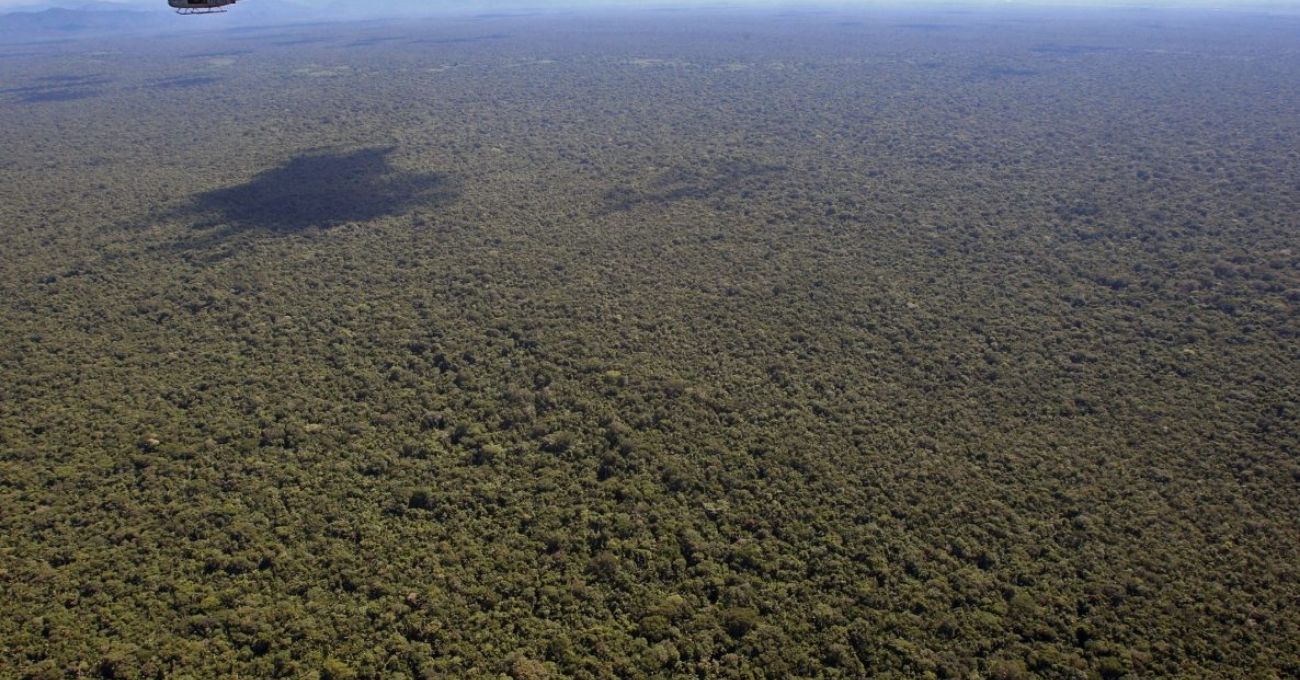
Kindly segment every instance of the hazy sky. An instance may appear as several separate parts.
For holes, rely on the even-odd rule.
[[[1120,6],[1241,8],[1245,7],[1300,8],[1300,0],[857,0],[842,0],[827,2],[788,0],[562,0],[558,2],[554,0],[278,0],[282,2],[315,6],[340,6],[352,9],[380,10],[386,7],[396,10],[415,8],[477,9],[510,6],[599,6],[603,5],[626,6],[648,5],[653,6],[703,4],[715,6],[720,4],[780,6],[827,4],[874,6],[898,6],[971,5],[995,7],[1002,6],[1074,6],[1089,5]],[[166,11],[166,0],[0,0],[0,9],[27,8],[45,5],[75,7],[81,4],[102,4],[110,2],[135,7],[154,6]],[[239,0],[244,3],[254,4],[263,0]]]

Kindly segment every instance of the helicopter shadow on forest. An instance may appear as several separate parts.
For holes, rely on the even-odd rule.
[[[0,95],[14,95],[19,103],[29,104],[74,101],[99,97],[103,94],[102,87],[110,83],[111,79],[98,75],[74,74],[76,75],[55,75],[38,78],[30,85],[0,89]]]
[[[370,47],[402,40],[401,38],[388,36],[378,36],[376,37],[369,37],[357,39],[342,45],[342,47],[349,48],[357,48]]]
[[[192,250],[210,247],[244,234],[274,236],[326,230],[344,224],[365,222],[400,213],[417,206],[437,208],[450,204],[460,195],[458,182],[446,174],[413,172],[395,168],[389,161],[395,147],[377,147],[346,151],[324,150],[298,156],[277,167],[261,172],[242,184],[216,189],[198,194],[181,211],[181,216],[191,221],[194,235],[176,244],[179,249]]]
[[[930,33],[931,32],[942,32],[954,30],[960,28],[958,25],[946,23],[930,22],[912,22],[908,23],[902,23],[892,24],[891,28]]]
[[[603,213],[628,212],[642,206],[664,206],[684,200],[697,200],[706,202],[721,210],[732,203],[750,199],[756,192],[766,190],[788,171],[788,166],[781,164],[766,164],[747,159],[724,159],[693,166],[680,166],[663,170],[641,186],[621,185],[605,192],[602,198]]]
[[[314,45],[333,42],[334,38],[318,36],[299,36],[295,37],[288,37],[281,39],[268,41],[270,45],[283,47],[288,46],[293,46]]]
[[[1118,48],[1092,45],[1047,43],[1033,46],[1028,50],[1033,54],[1044,57],[1073,57],[1105,53],[1118,51]]]
[[[198,76],[179,76],[161,79],[153,81],[147,86],[151,89],[160,90],[180,90],[200,87],[220,82],[220,78],[213,76],[200,75]]]
[[[527,10],[513,11],[489,12],[475,14],[468,19],[474,21],[488,21],[506,19],[529,18],[541,16],[547,13],[541,11]]]
[[[262,46],[274,46],[278,47],[291,46],[299,46],[332,42],[334,38],[312,32],[308,29],[302,30],[285,30],[268,33],[254,33],[245,31],[230,36],[229,40],[243,42],[256,41]]]
[[[254,50],[244,49],[232,49],[228,50],[220,50],[187,54],[184,56],[188,59],[218,58],[242,56],[252,54]]]
[[[511,38],[510,34],[500,33],[491,34],[459,37],[427,38],[421,38],[410,40],[408,44],[454,45],[467,44],[505,40]]]
[[[965,81],[969,83],[978,83],[998,81],[1010,79],[1023,79],[1041,75],[1041,70],[1012,66],[983,64],[975,66],[966,74]]]

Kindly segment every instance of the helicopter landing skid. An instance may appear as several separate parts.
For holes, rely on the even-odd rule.
[[[176,10],[177,14],[184,15],[200,15],[222,13],[229,11],[225,8],[178,8]]]

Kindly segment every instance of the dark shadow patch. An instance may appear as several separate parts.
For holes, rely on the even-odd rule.
[[[102,94],[100,90],[77,89],[58,89],[60,90],[41,91],[28,93],[20,96],[18,101],[27,104],[61,102],[73,101],[96,98]]]
[[[334,27],[338,25],[331,22],[322,21],[310,22],[302,22],[259,24],[243,26],[237,26],[225,29],[226,33],[231,35],[255,33],[273,33],[272,37],[295,34],[293,31],[299,31],[299,35],[304,31],[325,27]]]
[[[73,101],[94,98],[102,95],[101,87],[111,82],[108,78],[97,75],[60,75],[37,78],[33,82],[37,84],[0,89],[0,95],[14,95],[19,102],[28,104]]]
[[[756,193],[765,190],[774,182],[774,178],[789,169],[784,165],[761,164],[750,160],[730,159],[700,165],[696,167],[677,167],[665,171],[641,187],[631,186],[620,186],[605,192],[602,201],[606,212],[625,212],[644,205],[664,205],[687,199],[706,201],[718,209],[725,210],[752,199]]]
[[[542,16],[544,12],[536,11],[521,11],[519,12],[492,12],[473,15],[470,19],[477,20],[488,20],[503,19],[522,18]]]
[[[320,35],[318,31],[306,29],[300,31],[290,30],[271,33],[264,33],[252,34],[248,32],[230,37],[230,41],[237,41],[241,43],[248,41],[258,41],[261,45],[284,46],[302,45],[329,42],[331,38]]]
[[[72,37],[59,37],[55,38],[40,38],[36,39],[20,40],[19,45],[26,48],[61,47],[75,42],[78,38]],[[49,55],[54,51],[46,50],[38,53],[44,55]],[[70,30],[76,30],[75,28]]]
[[[813,8],[807,9],[788,9],[777,12],[775,16],[779,18],[806,17],[816,17],[832,15],[834,11],[829,9]]]
[[[1036,54],[1047,56],[1076,56],[1117,51],[1116,48],[1084,45],[1073,45],[1045,44],[1031,47],[1030,51]]]
[[[155,81],[148,86],[153,89],[167,90],[170,89],[187,89],[205,86],[218,82],[220,78],[212,76],[179,76],[177,77],[167,78]]]
[[[37,82],[54,84],[59,85],[68,85],[92,83],[99,83],[104,81],[104,76],[88,74],[61,74],[41,77],[36,79]]]
[[[458,194],[455,184],[448,176],[437,173],[411,173],[394,168],[389,161],[393,147],[341,152],[324,152],[298,157],[279,167],[260,173],[244,184],[210,191],[196,196],[188,212],[193,216],[205,220],[194,228],[207,232],[200,240],[215,242],[242,232],[286,234],[333,227],[345,223],[363,222],[398,213],[415,206],[440,206],[452,202]]]
[[[410,41],[413,44],[434,44],[439,45],[464,44],[504,40],[510,37],[508,34],[493,34],[478,36],[461,37],[439,38],[423,38]]]
[[[107,77],[97,76],[52,76],[35,79],[29,82],[35,83],[29,85],[0,89],[0,94],[25,94],[82,88],[96,88],[107,84],[111,82]]]
[[[893,25],[894,28],[925,32],[934,32],[952,30],[958,27],[952,24],[929,23],[923,22],[915,22],[913,23],[902,23]]]
[[[344,47],[351,48],[363,48],[402,40],[402,38],[396,37],[370,37],[355,40],[344,45]]]
[[[226,50],[205,52],[188,54],[186,58],[196,59],[205,58],[216,58],[241,56],[250,54],[254,51],[246,49],[236,49],[232,50]]]
[[[270,45],[281,46],[293,46],[313,44],[317,44],[331,41],[331,38],[306,36],[304,37],[296,37],[270,41]]]
[[[1040,71],[1025,68],[1002,66],[984,66],[975,68],[966,79],[971,82],[992,81],[1013,78],[1025,78],[1039,75]]]

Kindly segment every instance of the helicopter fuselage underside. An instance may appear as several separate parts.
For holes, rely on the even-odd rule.
[[[235,4],[236,0],[169,0],[169,5],[177,10],[177,14],[189,15],[221,13],[226,12],[229,5]]]

